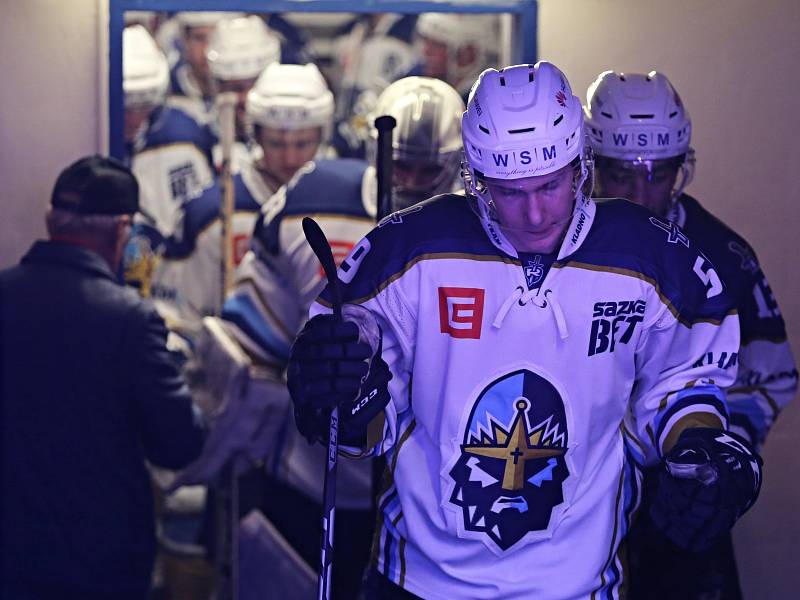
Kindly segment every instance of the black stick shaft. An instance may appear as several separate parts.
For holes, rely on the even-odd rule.
[[[375,118],[375,126],[378,131],[376,165],[378,196],[377,213],[377,220],[379,221],[393,212],[392,197],[393,157],[392,132],[396,125],[396,120],[388,114]]]
[[[333,546],[335,515],[335,504],[338,446],[338,407],[334,407],[331,413],[327,459],[323,491],[323,506],[321,552],[321,559],[318,588],[318,600],[329,600],[331,596],[331,584],[333,564]],[[319,225],[311,218],[305,217],[302,222],[303,231],[309,244],[323,267],[332,296],[333,312],[338,319],[342,319],[342,298],[335,264],[329,244]]]

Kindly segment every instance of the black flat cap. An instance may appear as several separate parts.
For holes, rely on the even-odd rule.
[[[120,215],[136,213],[139,206],[139,185],[131,170],[118,160],[98,155],[83,157],[64,169],[58,177],[54,186],[51,201],[52,207],[83,214]]]

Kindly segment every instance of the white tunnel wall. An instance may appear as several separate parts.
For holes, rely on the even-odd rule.
[[[79,156],[99,151],[98,97],[99,51],[99,9],[97,0],[4,0],[0,22],[0,68],[3,84],[0,88],[0,190],[3,206],[3,216],[0,220],[0,269],[15,264],[34,238],[45,234],[43,219],[54,180],[62,168]]]

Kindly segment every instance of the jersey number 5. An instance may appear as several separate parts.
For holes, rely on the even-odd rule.
[[[703,256],[698,256],[694,264],[693,270],[707,288],[706,297],[710,299],[721,293],[723,288],[721,281],[713,267],[709,263],[707,269],[703,270],[706,261]]]

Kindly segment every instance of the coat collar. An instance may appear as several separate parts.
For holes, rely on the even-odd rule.
[[[37,240],[22,258],[21,263],[45,263],[58,264],[90,272],[94,274],[114,281],[118,281],[105,260],[98,254],[88,249],[72,244],[48,240]]]

